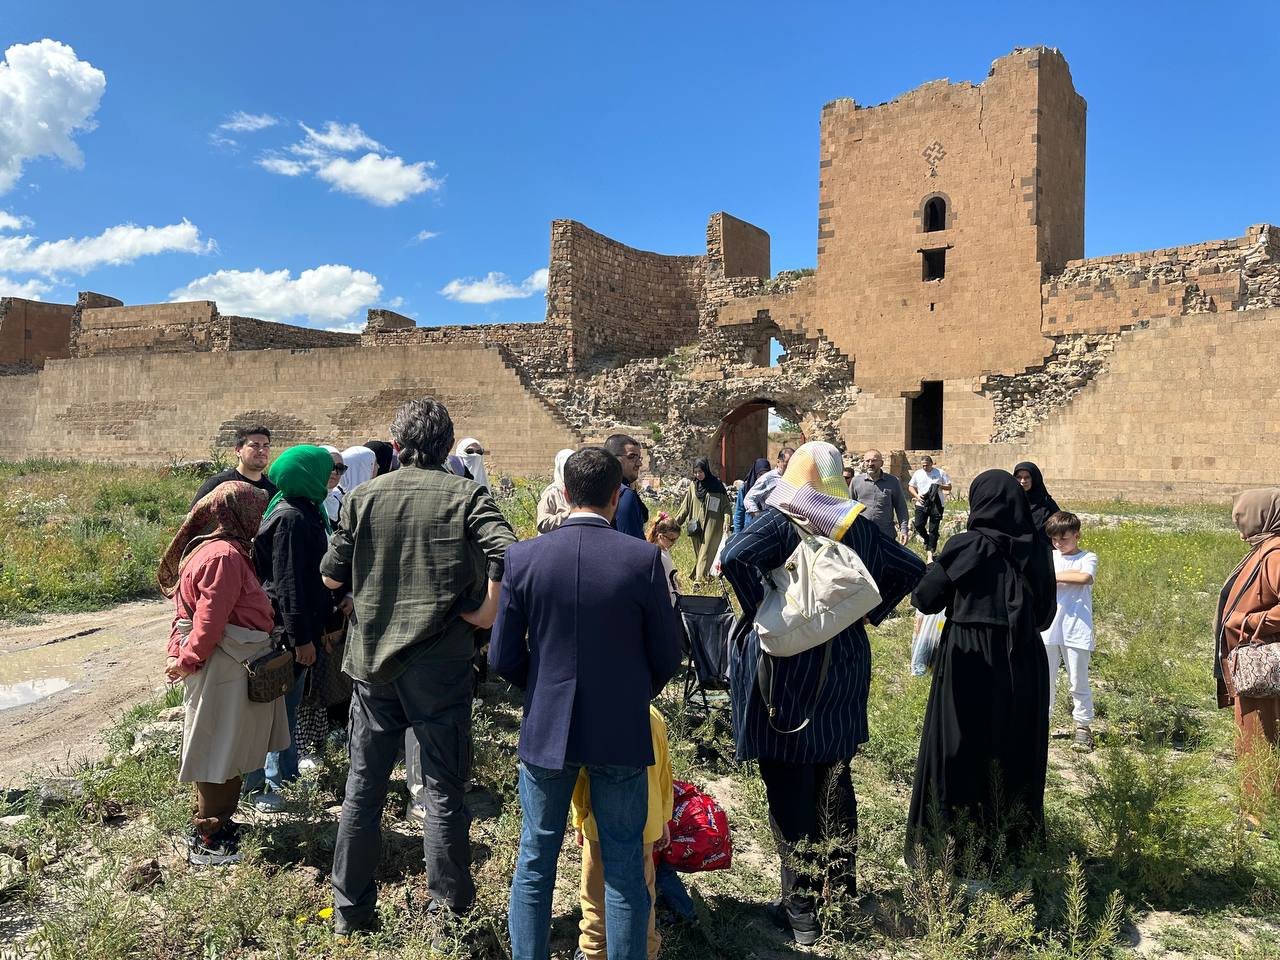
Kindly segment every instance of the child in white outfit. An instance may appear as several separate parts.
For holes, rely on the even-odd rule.
[[[1093,746],[1091,730],[1094,712],[1088,673],[1090,657],[1096,645],[1092,611],[1092,591],[1097,565],[1096,554],[1080,549],[1081,524],[1079,518],[1071,513],[1061,511],[1052,515],[1045,524],[1045,532],[1052,541],[1057,589],[1057,609],[1051,626],[1043,634],[1049,668],[1049,711],[1052,716],[1059,669],[1065,660],[1073,701],[1073,716],[1076,726],[1074,745],[1079,750],[1091,750]]]

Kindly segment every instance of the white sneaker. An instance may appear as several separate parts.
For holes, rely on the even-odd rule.
[[[270,790],[251,794],[249,799],[254,810],[261,813],[275,814],[284,812],[286,808],[285,799],[280,795]]]

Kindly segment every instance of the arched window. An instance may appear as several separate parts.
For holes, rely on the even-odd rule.
[[[923,211],[923,226],[924,232],[936,232],[946,229],[946,201],[941,197],[935,196],[926,201]]]

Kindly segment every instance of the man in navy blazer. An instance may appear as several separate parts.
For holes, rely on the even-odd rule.
[[[646,958],[650,900],[644,877],[642,832],[647,815],[647,767],[654,762],[648,706],[680,667],[680,627],[672,606],[658,547],[614,530],[610,525],[621,491],[622,468],[617,458],[601,447],[586,447],[569,458],[564,467],[565,491],[573,511],[558,530],[508,548],[499,609],[490,644],[489,663],[495,672],[526,691],[519,745],[519,785],[524,825],[508,909],[513,960],[545,960],[549,955],[550,920],[557,862],[579,770],[587,769],[592,809],[598,826],[605,879],[605,924],[610,958]]]

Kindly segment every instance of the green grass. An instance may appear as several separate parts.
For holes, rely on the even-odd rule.
[[[154,575],[161,555],[186,513],[189,503],[203,477],[175,469],[131,468],[70,462],[40,460],[0,464],[0,620],[53,612],[96,609],[133,599],[158,595]]]
[[[1197,956],[1259,960],[1276,954],[1280,908],[1280,843],[1247,829],[1239,810],[1241,770],[1233,755],[1234,724],[1214,703],[1211,627],[1218,587],[1244,551],[1217,507],[1142,513],[1121,504],[1104,524],[1086,526],[1084,544],[1101,558],[1094,603],[1100,645],[1092,666],[1100,744],[1094,755],[1076,756],[1056,740],[1051,749],[1045,846],[1027,860],[986,870],[953,859],[932,872],[902,863],[905,818],[929,679],[910,676],[910,608],[872,632],[871,740],[853,762],[859,803],[858,868],[862,905],[836,897],[825,908],[826,937],[809,956],[1093,960],[1131,954],[1122,944],[1134,924],[1160,923],[1148,936],[1153,954],[1182,947]],[[340,944],[329,933],[327,877],[336,825],[330,810],[346,773],[343,751],[333,748],[321,773],[291,790],[292,813],[250,829],[246,863],[227,871],[191,870],[176,845],[189,813],[189,793],[174,782],[176,757],[160,747],[133,757],[131,734],[164,704],[132,709],[109,735],[110,760],[75,772],[81,796],[70,805],[41,810],[32,796],[0,813],[28,812],[31,819],[0,833],[0,851],[20,847],[29,854],[27,874],[5,896],[36,925],[32,945],[41,957],[164,960],[181,957],[452,957],[460,950],[431,951],[436,924],[426,913],[420,842],[402,819],[407,799],[397,782],[388,801],[380,882],[383,931],[362,941]],[[658,700],[668,720],[676,776],[709,785],[729,808],[735,839],[735,869],[689,879],[706,907],[701,928],[671,930],[662,949],[666,960],[794,956],[762,918],[762,906],[777,895],[777,874],[763,789],[753,764],[737,764],[723,714],[706,719],[680,710],[676,682]],[[450,932],[485,958],[502,957],[506,903],[520,828],[514,753],[521,709],[515,697],[493,683],[475,720],[476,777],[495,799],[472,826],[480,904],[474,917]],[[65,504],[3,508],[28,513],[23,530],[72,529],[83,517],[172,516],[194,482],[148,472],[42,464],[41,478],[59,477]],[[556,897],[555,956],[571,955],[576,921],[577,848],[568,843],[562,858]],[[530,536],[540,481],[519,482],[501,506],[522,536]],[[155,856],[164,882],[143,893],[125,891],[121,880],[133,863]],[[12,466],[2,466],[0,493],[39,486]],[[1280,836],[1280,802],[1261,812],[1272,837]],[[682,572],[693,564],[687,538],[680,538],[674,560]],[[1064,679],[1053,726],[1070,725]],[[960,882],[968,876],[985,883],[975,896]],[[1274,779],[1280,755],[1263,759]],[[125,816],[103,822],[118,804]]]

